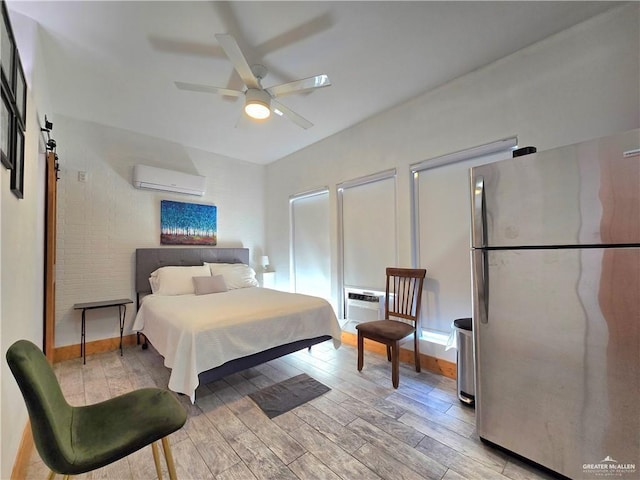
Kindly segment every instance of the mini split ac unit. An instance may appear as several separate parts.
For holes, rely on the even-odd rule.
[[[346,319],[357,323],[362,322],[379,320],[384,318],[385,310],[385,294],[382,292],[374,292],[356,289],[345,289],[346,296]]]
[[[134,188],[165,191],[200,196],[204,195],[206,177],[143,165],[135,165],[133,171],[133,184]]]

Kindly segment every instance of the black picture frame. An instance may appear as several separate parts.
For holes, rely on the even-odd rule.
[[[24,198],[25,142],[27,89],[26,80],[13,35],[5,0],[0,0],[1,17],[0,22],[0,89],[1,93],[0,110],[0,162],[11,171],[10,177],[10,188],[14,195],[20,199]]]
[[[1,6],[2,14],[2,18],[0,22],[0,76],[11,94],[13,95],[14,89],[14,65],[16,53],[15,43],[13,37],[10,25],[7,9],[4,0]]]
[[[12,153],[12,148],[14,121],[14,117],[8,96],[6,93],[4,88],[1,88],[0,113],[0,162],[8,169],[12,169],[14,165],[14,157]]]
[[[19,120],[20,126],[23,131],[26,129],[26,114],[27,92],[26,80],[20,59],[17,55],[15,59],[16,80],[15,78],[15,96],[14,94],[16,109],[16,113]]]
[[[24,197],[24,134],[21,128],[17,125],[18,121],[17,116],[14,123],[14,166],[11,172],[11,178],[10,187],[15,196],[21,199]]]

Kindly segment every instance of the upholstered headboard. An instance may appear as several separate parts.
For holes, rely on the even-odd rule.
[[[181,248],[167,247],[163,248],[146,248],[136,249],[135,289],[138,295],[150,293],[149,276],[155,269],[165,266],[196,266],[201,265],[205,262],[214,263],[243,263],[249,265],[249,250],[245,248],[223,248],[213,247],[207,248],[203,247]]]

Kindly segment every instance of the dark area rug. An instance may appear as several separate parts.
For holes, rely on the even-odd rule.
[[[248,395],[264,412],[270,418],[274,418],[315,398],[329,391],[331,389],[308,375],[304,373],[260,390]]]

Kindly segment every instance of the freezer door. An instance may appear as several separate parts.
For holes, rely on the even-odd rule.
[[[474,345],[475,349],[477,430],[480,437],[571,478],[602,478],[602,469],[635,465],[635,472],[625,471],[621,478],[636,478],[640,472],[640,360],[640,249],[629,248],[490,251],[486,253],[486,265],[482,267],[483,251],[474,251],[475,271],[486,271],[486,276],[474,278]],[[479,291],[484,291],[488,297],[480,297]]]
[[[473,247],[506,247],[564,245],[640,244],[640,156],[627,153],[640,148],[640,129],[615,136],[546,151],[473,168],[471,172],[473,211]]]

